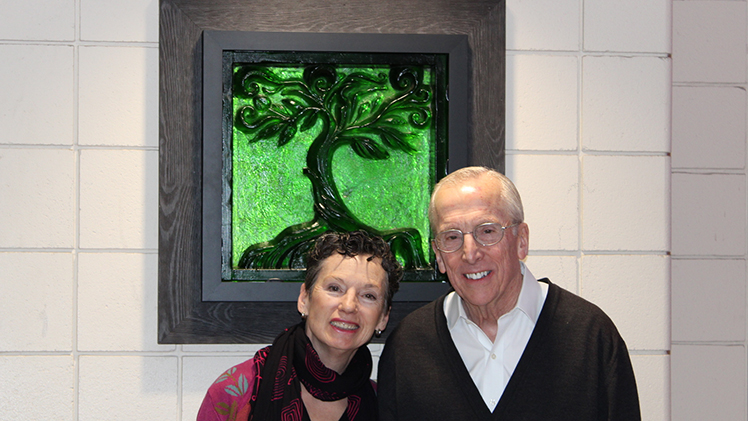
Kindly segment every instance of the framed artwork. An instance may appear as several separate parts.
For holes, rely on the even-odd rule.
[[[442,294],[448,286],[435,268],[426,209],[434,183],[448,172],[466,164],[467,96],[468,43],[465,35],[331,34],[264,33],[207,30],[203,34],[203,301],[294,301],[305,272],[305,255],[319,236],[327,232],[363,230],[384,237],[405,269],[402,290],[395,296],[398,301],[431,300]]]
[[[388,332],[407,314],[450,289],[434,266],[426,209],[433,184],[449,172],[466,165],[486,165],[503,171],[504,1],[436,3],[421,1],[352,2],[352,10],[305,8],[301,14],[286,1],[246,3],[222,0],[215,2],[162,0],[160,20],[160,138],[159,343],[269,343],[285,328],[300,321],[295,302],[304,273],[304,256],[323,232],[361,229],[384,236],[407,271],[394,302]],[[364,15],[368,22],[380,22],[388,31],[359,32],[348,26]],[[279,32],[277,19],[296,19],[293,31]],[[419,10],[393,27],[391,14]],[[326,32],[319,22],[338,22],[335,32]],[[338,5],[320,1],[318,7]]]

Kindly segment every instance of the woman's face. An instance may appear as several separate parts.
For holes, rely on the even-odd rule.
[[[387,324],[389,313],[385,308],[386,273],[381,265],[381,259],[376,258],[368,261],[369,255],[348,257],[335,253],[321,262],[321,268],[311,291],[307,291],[303,283],[298,300],[298,311],[307,314],[306,325],[306,333],[322,361],[327,367],[342,373],[358,348],[370,340],[375,329],[384,330]]]

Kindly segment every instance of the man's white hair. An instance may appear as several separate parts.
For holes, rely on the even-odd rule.
[[[520,223],[524,221],[524,213],[520,195],[512,181],[507,177],[496,170],[485,167],[477,166],[472,166],[459,169],[449,174],[442,179],[435,185],[428,208],[428,217],[433,231],[436,231],[436,222],[437,214],[435,206],[435,198],[440,189],[446,186],[451,186],[460,184],[468,180],[472,180],[484,177],[489,177],[499,182],[501,186],[501,190],[497,192],[502,207],[501,211],[506,214],[511,218],[511,224]]]

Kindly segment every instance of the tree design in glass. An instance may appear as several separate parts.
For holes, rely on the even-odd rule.
[[[360,220],[346,204],[339,189],[340,177],[333,175],[333,154],[346,147],[364,160],[388,160],[395,151],[413,155],[417,150],[413,139],[425,130],[431,130],[435,105],[430,73],[421,66],[390,65],[366,66],[365,70],[328,64],[299,66],[280,72],[277,68],[254,64],[235,65],[233,73],[234,117],[234,130],[244,134],[241,139],[235,135],[233,140],[254,143],[265,142],[278,149],[289,148],[296,142],[306,151],[306,165],[302,172],[311,184],[313,215],[308,221],[290,226],[279,233],[272,240],[250,245],[244,249],[237,266],[244,269],[287,269],[304,268],[306,255],[317,237],[328,231],[344,231],[363,230],[384,236],[406,269],[429,268],[420,232],[413,228],[379,230]]]

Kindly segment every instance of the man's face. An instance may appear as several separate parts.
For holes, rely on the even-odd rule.
[[[520,261],[527,256],[529,231],[526,224],[522,223],[515,228],[507,228],[501,241],[493,246],[480,246],[471,234],[464,235],[463,247],[452,253],[441,252],[432,244],[440,271],[447,274],[451,284],[457,293],[465,302],[469,314],[471,308],[479,311],[505,308],[514,306],[521,287],[522,280]],[[481,177],[441,188],[435,197],[436,219],[436,233],[453,228],[465,233],[472,232],[477,225],[490,222],[507,226],[513,223],[503,211],[499,196],[502,187],[498,181],[486,176]]]

